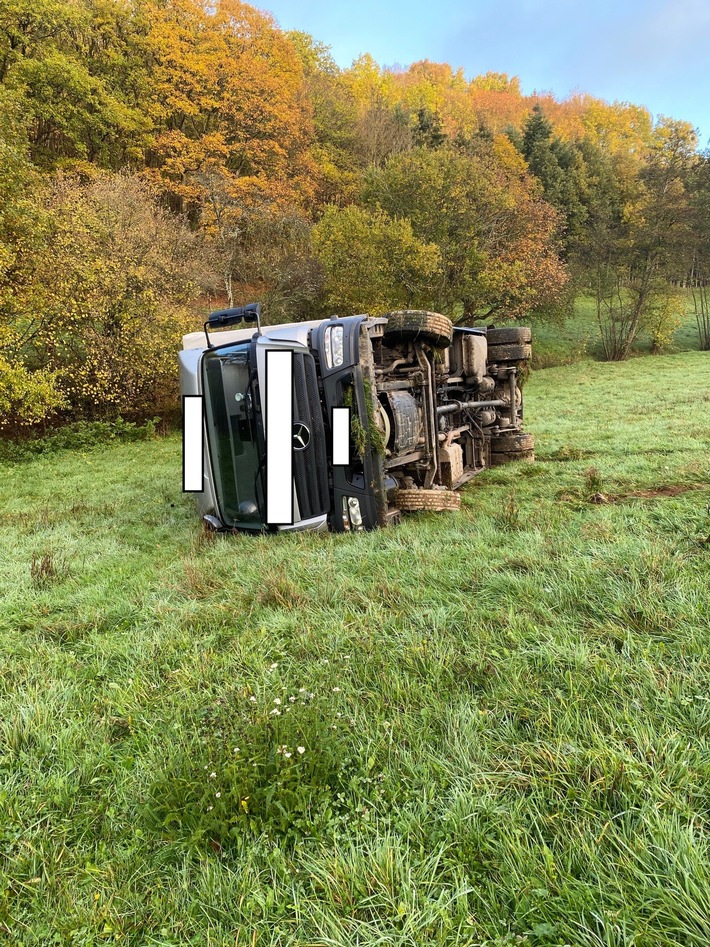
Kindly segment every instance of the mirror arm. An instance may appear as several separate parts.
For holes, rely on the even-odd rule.
[[[261,335],[261,325],[260,321],[261,307],[260,303],[251,303],[244,306],[215,311],[209,315],[203,326],[208,348],[214,347],[210,339],[209,328],[225,327],[231,325],[235,325],[241,322],[256,322],[257,328],[257,334]]]

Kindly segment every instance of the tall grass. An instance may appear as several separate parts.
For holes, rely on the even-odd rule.
[[[0,941],[20,945],[498,945],[706,946],[710,941],[710,644],[707,631],[710,530],[707,415],[710,381],[708,355],[690,353],[610,365],[588,363],[534,373],[526,389],[528,426],[537,434],[537,464],[494,468],[467,487],[461,513],[410,516],[400,528],[365,535],[217,536],[203,533],[188,497],[180,495],[180,441],[173,437],[37,456],[2,468],[0,522]],[[589,503],[591,487],[599,487],[607,502]]]

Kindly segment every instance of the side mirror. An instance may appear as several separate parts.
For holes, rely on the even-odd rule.
[[[212,347],[209,335],[209,329],[221,328],[237,324],[243,321],[249,323],[256,323],[258,332],[260,333],[260,303],[251,303],[244,306],[225,309],[212,312],[204,324],[204,329],[207,340],[208,348]]]

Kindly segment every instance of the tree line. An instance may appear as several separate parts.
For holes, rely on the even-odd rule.
[[[701,347],[710,349],[710,163],[688,122],[653,118],[643,107],[577,95],[560,102],[550,95],[523,95],[516,77],[489,73],[470,80],[448,65],[422,61],[404,69],[383,69],[367,54],[341,70],[325,46],[304,33],[282,31],[268,14],[235,0],[5,0],[0,11],[0,430],[14,432],[70,418],[146,417],[175,404],[175,354],[181,334],[197,327],[206,306],[261,299],[270,322],[411,307],[444,310],[460,324],[528,316],[557,318],[580,290],[594,296],[606,358],[624,359],[639,331],[648,330],[658,351],[667,344],[690,292],[696,311]]]

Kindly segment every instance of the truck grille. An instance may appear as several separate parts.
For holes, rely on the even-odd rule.
[[[315,362],[311,354],[294,352],[293,360],[294,382],[294,421],[304,423],[310,430],[310,441],[306,449],[293,451],[293,470],[301,520],[328,513],[330,504],[325,432]]]

